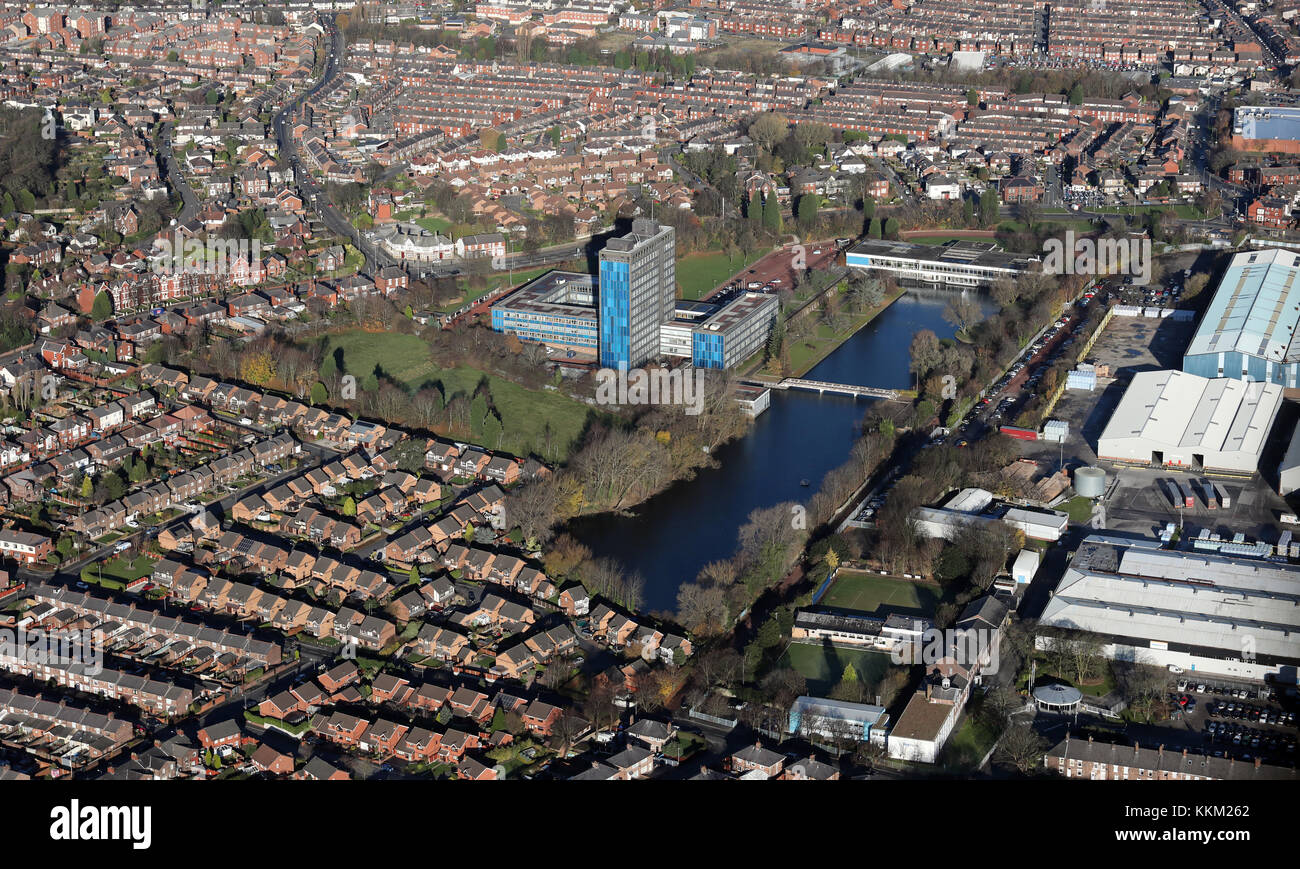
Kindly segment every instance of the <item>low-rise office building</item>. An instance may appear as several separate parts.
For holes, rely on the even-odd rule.
[[[955,241],[940,245],[913,244],[901,241],[865,240],[850,248],[846,255],[846,263],[850,268],[893,275],[902,282],[931,286],[973,287],[990,285],[1002,278],[1015,278],[1033,269],[1039,258],[1005,252],[989,242]]]

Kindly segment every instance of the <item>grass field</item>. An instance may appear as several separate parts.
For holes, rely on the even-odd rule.
[[[1079,496],[1064,503],[1061,507],[1069,516],[1071,522],[1078,524],[1087,524],[1092,517],[1093,507],[1092,499]]]
[[[442,217],[428,216],[415,219],[414,222],[423,228],[432,232],[444,233],[451,225],[451,221]]]
[[[678,261],[677,266],[677,280],[682,288],[683,298],[691,300],[698,299],[709,292],[736,272],[747,267],[763,257],[768,251],[753,251],[749,256],[730,259],[723,253],[692,254]]]
[[[342,349],[343,371],[357,376],[359,382],[378,368],[386,376],[412,390],[440,382],[447,400],[459,393],[471,395],[485,374],[477,369],[462,366],[448,369],[438,369],[431,360],[426,343],[416,335],[351,330],[326,337],[324,350],[327,354]],[[570,444],[584,428],[590,408],[560,393],[530,390],[494,375],[487,375],[494,404],[501,416],[505,433],[499,448],[520,455],[533,452],[550,459],[561,459],[567,456]],[[550,448],[546,447],[545,428],[550,424]],[[490,448],[497,448],[496,444],[484,444]]]
[[[907,580],[864,573],[843,571],[821,599],[818,605],[873,614],[883,607],[890,612],[913,613],[919,615],[931,615],[942,599],[942,592],[938,587],[919,584]]]
[[[146,555],[137,555],[134,559],[121,556],[114,556],[101,562],[93,562],[84,566],[81,572],[81,580],[91,584],[102,584],[105,588],[120,589],[127,583],[151,573],[156,560]]]
[[[878,651],[851,649],[819,644],[791,643],[776,666],[781,668],[788,667],[794,669],[805,677],[810,692],[817,693],[828,691],[838,683],[846,666],[852,664],[860,682],[876,683],[892,664],[888,655]]]
[[[944,749],[944,766],[951,769],[974,770],[996,741],[996,734],[976,715],[973,706],[967,710],[960,726],[956,730]]]

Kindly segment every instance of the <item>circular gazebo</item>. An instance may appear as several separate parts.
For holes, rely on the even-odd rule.
[[[1042,711],[1068,715],[1077,713],[1082,696],[1081,692],[1075,687],[1063,684],[1047,684],[1034,687],[1032,695],[1038,709]]]

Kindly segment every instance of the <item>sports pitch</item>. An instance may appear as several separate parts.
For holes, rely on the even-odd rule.
[[[907,580],[861,572],[842,572],[819,601],[820,606],[873,614],[880,612],[931,616],[943,597],[940,587],[915,583]]]

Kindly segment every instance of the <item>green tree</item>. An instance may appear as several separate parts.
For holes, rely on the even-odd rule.
[[[808,194],[801,196],[797,208],[797,219],[800,225],[806,228],[811,226],[816,223],[819,205],[817,194]]]
[[[763,207],[762,198],[757,188],[751,192],[746,214],[751,227],[755,228],[761,224],[763,217]]]
[[[1083,89],[1081,83],[1076,82],[1070,90],[1068,94],[1068,100],[1071,105],[1082,105],[1084,98]]]
[[[897,238],[899,230],[899,223],[897,219],[891,216],[885,222],[883,229],[884,237],[891,239]]]
[[[344,498],[344,500],[341,507],[343,515],[349,517],[356,517],[357,507],[355,499],[350,495]]]
[[[763,220],[765,228],[774,233],[780,233],[782,228],[782,219],[779,201],[775,192],[765,198]]]
[[[99,321],[106,320],[112,316],[113,312],[113,307],[111,298],[106,291],[100,291],[94,298],[92,305],[91,315],[94,320]]]
[[[312,385],[310,395],[310,400],[313,405],[319,406],[325,404],[328,399],[328,392],[326,386],[322,383],[318,381]]]
[[[89,475],[83,476],[80,488],[80,495],[83,500],[89,500],[93,494],[93,481]]]
[[[981,192],[979,212],[979,221],[981,226],[989,226],[997,219],[999,212],[999,200],[996,190],[990,187]]]
[[[979,105],[979,95],[976,88],[972,87],[967,91],[967,102],[969,106],[974,107]]]
[[[882,239],[882,230],[880,218],[871,218],[868,229],[869,236],[873,239]]]

